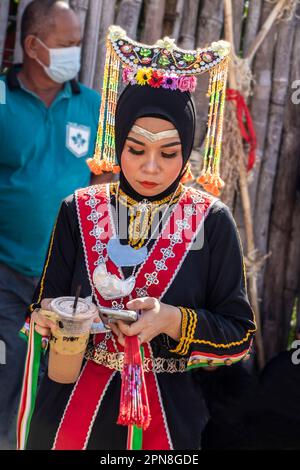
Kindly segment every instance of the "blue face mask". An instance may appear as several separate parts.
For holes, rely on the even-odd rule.
[[[43,67],[47,75],[54,81],[58,83],[63,83],[72,79],[76,77],[80,69],[81,61],[81,47],[78,46],[62,48],[49,48],[38,38],[36,38],[49,52],[50,63],[49,66],[45,66],[39,59],[36,59],[39,64]]]

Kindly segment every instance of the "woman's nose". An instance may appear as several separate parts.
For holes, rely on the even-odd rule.
[[[156,158],[154,154],[149,154],[148,156],[147,154],[147,159],[143,166],[144,171],[151,173],[157,173],[159,170],[159,166]]]

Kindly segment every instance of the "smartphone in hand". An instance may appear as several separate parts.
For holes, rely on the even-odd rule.
[[[135,322],[138,318],[138,312],[133,310],[117,309],[110,308],[106,307],[99,307],[99,309],[100,313],[106,316],[109,321],[110,322],[114,323],[118,320],[123,320],[124,322],[131,323]]]

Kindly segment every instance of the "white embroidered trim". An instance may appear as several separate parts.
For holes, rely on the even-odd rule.
[[[84,254],[85,263],[89,281],[91,289],[91,294],[96,301],[98,307],[101,307],[98,298],[96,294],[94,285],[92,279],[88,259],[87,250],[84,237],[78,199],[79,191],[81,192],[83,190],[79,190],[75,192],[75,197],[77,217],[80,231],[81,238]],[[100,251],[98,261],[102,255],[103,257],[103,250],[101,253],[101,248],[105,249],[106,245],[99,240],[97,240],[92,250],[96,251]],[[87,193],[92,197],[99,192],[99,185],[96,185],[89,187]],[[102,217],[103,213],[99,213],[93,209],[91,213],[88,217],[93,217],[94,226],[96,217],[92,215],[96,212]],[[117,352],[117,349],[114,337],[112,333],[113,332],[109,332],[111,338],[114,343],[114,345]],[[106,192],[107,198],[109,193],[109,182],[106,185]],[[110,206],[108,203],[108,207],[110,211]],[[114,231],[112,226],[112,232]],[[95,341],[95,335],[94,338]]]

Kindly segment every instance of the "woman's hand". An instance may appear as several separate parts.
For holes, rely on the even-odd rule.
[[[40,334],[43,336],[50,336],[52,330],[56,329],[56,324],[39,313],[39,309],[33,311],[31,318],[34,321],[35,325],[35,330]],[[41,303],[41,308],[46,310],[50,310],[50,304],[53,299],[43,299]]]
[[[180,339],[181,321],[181,313],[179,308],[160,302],[159,300],[153,297],[145,297],[143,298],[136,299],[129,301],[126,305],[127,309],[134,310],[140,310],[141,314],[139,318],[136,322],[129,324],[123,321],[119,320],[115,323],[110,323],[111,330],[117,335],[119,343],[124,346],[125,342],[124,335],[131,336],[137,335],[139,338],[140,344],[148,342],[163,332],[177,341]]]

